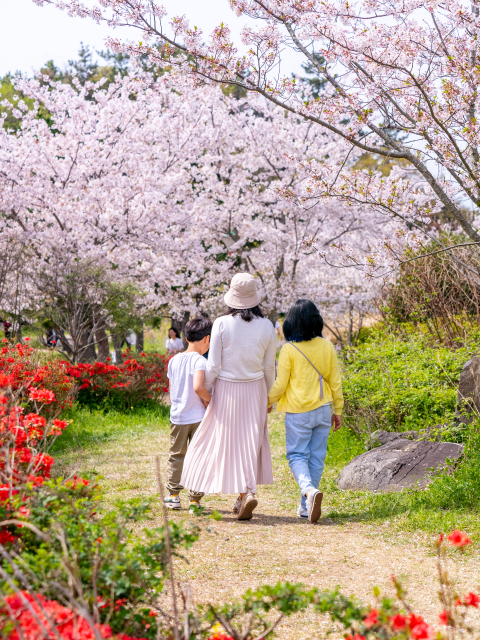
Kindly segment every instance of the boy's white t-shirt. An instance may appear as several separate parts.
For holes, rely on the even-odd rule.
[[[195,352],[184,352],[176,355],[169,361],[167,375],[170,381],[170,396],[171,402],[170,419],[173,424],[181,425],[199,423],[203,418],[206,410],[200,398],[195,392],[193,388],[193,376],[195,371],[206,370],[207,360],[202,356]]]

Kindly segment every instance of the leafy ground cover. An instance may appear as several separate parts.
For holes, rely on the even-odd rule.
[[[480,349],[480,331],[472,330],[467,334],[463,343],[455,348],[449,348],[432,344],[431,340],[419,331],[406,325],[400,333],[376,328],[369,330],[366,340],[356,348],[349,350],[344,357],[344,392],[346,400],[345,423],[361,437],[378,429],[397,431],[424,429],[439,424],[451,424],[454,413],[459,375],[465,362]]]

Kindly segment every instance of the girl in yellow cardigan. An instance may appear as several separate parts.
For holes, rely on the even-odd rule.
[[[322,337],[323,320],[315,304],[305,298],[296,301],[287,314],[283,326],[283,331],[287,342],[280,351],[276,381],[268,395],[269,412],[276,401],[278,410],[287,412],[285,419],[287,460],[302,493],[298,516],[307,518],[312,524],[321,517],[321,506],[323,495],[318,489],[323,471],[328,439],[331,427],[336,431],[341,427],[341,412],[344,404],[339,367],[333,344]]]

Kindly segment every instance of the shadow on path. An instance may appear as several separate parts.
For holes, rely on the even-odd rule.
[[[216,511],[222,515],[222,522],[238,524],[238,525],[281,526],[289,525],[306,526],[311,526],[306,519],[300,518],[297,516],[277,516],[260,513],[255,511],[252,519],[239,521],[236,516],[229,511],[218,509]],[[335,524],[333,520],[329,518],[321,518],[316,524],[316,526],[334,526]]]

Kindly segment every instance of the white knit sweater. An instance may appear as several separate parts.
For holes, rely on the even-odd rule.
[[[238,382],[248,382],[265,378],[268,392],[273,385],[275,377],[276,334],[273,324],[266,318],[255,318],[249,322],[242,320],[240,316],[225,315],[219,318],[213,324],[206,374],[206,385],[211,386],[217,377],[223,380]]]

